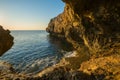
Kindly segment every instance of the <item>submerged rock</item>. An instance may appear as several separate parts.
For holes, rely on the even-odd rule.
[[[3,26],[0,26],[0,56],[12,47],[13,43],[13,38],[10,34],[10,31],[9,30],[5,30],[1,27]]]
[[[0,61],[0,80],[41,80],[41,78],[37,77],[36,77],[32,74],[33,75],[22,74],[24,73],[19,73],[16,71],[15,70],[10,63],[2,61]]]

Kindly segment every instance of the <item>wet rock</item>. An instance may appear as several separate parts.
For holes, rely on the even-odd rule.
[[[40,80],[42,79],[38,77],[34,77],[33,73],[32,75],[22,74],[24,73],[19,73],[16,71],[15,70],[11,64],[7,62],[1,61],[0,62],[0,80]]]

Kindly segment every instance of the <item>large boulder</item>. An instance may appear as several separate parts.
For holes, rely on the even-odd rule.
[[[13,43],[13,39],[15,39],[10,35],[10,31],[8,30],[4,30],[2,26],[0,26],[0,56],[12,47]]]

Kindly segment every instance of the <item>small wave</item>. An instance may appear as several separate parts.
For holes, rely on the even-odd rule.
[[[68,52],[63,56],[66,57],[76,57],[77,53],[76,51],[70,51],[72,52]]]
[[[67,57],[71,55],[68,55],[74,52],[66,52],[69,50],[66,51],[66,43],[64,46],[63,43],[60,41],[55,39],[55,40],[50,38],[49,36],[48,38],[48,33],[47,33],[44,31],[12,31],[11,33],[14,37],[14,43],[13,47],[2,56],[1,55],[0,60],[3,60],[8,62],[11,63],[16,71],[22,73],[20,72],[25,73],[35,73],[47,67],[55,64],[60,61],[61,58],[65,56],[64,55],[65,54],[67,55],[65,55]],[[69,53],[67,54],[65,53]]]
[[[58,62],[57,55],[56,57],[54,56],[50,57],[48,57],[41,59],[39,59],[27,64],[27,65],[23,67],[23,65],[24,63],[19,65],[19,66],[16,68],[21,69],[23,70],[19,70],[23,72],[20,73],[27,73],[31,74],[32,73],[33,74],[38,72],[45,68],[55,64]]]

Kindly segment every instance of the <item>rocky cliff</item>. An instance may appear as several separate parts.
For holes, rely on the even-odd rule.
[[[61,0],[66,4],[63,12],[64,13],[62,13],[56,17],[50,20],[50,22],[46,30],[50,33],[51,36],[56,37],[63,40],[64,39],[70,43],[71,43],[75,50],[76,51],[71,54],[75,56],[67,57],[63,58],[59,63],[52,66],[43,70],[37,74],[33,75],[19,74],[15,73],[13,68],[10,67],[6,67],[4,71],[2,70],[0,70],[4,72],[7,69],[9,68],[9,73],[7,74],[2,73],[0,74],[1,78],[1,80],[29,80],[120,80],[120,1],[118,0],[68,0]],[[9,65],[6,63],[0,63],[2,64]]]
[[[1,27],[3,26],[0,26],[0,56],[12,47],[13,43],[13,38],[10,34],[10,31],[9,30],[5,30]]]
[[[118,0],[91,0],[61,0],[66,4],[63,13],[52,19],[50,21],[46,30],[46,31],[50,33],[50,35],[55,37],[64,39],[72,44],[74,48],[77,52],[77,55],[73,57],[68,58],[64,58],[64,64],[60,64],[59,67],[50,68],[49,67],[47,71],[45,70],[39,73],[39,76],[44,75],[43,77],[46,77],[47,79],[56,80],[119,80],[120,78],[120,73],[119,69],[120,63],[120,17],[120,1]],[[51,71],[48,72],[49,69],[51,69]]]
[[[81,47],[80,46],[81,42],[90,50],[91,54],[94,54],[99,53],[104,50],[107,50],[109,46],[110,47],[114,47],[112,46],[115,45],[117,46],[120,41],[120,5],[120,1],[118,0],[103,0],[105,1],[99,0],[79,0],[73,1],[75,0],[64,0],[62,1],[66,3],[66,5],[63,13],[52,19],[51,20],[46,30],[52,35],[60,37],[65,37],[67,41],[71,42],[75,48]]]

